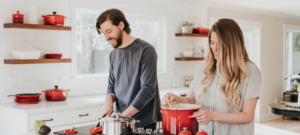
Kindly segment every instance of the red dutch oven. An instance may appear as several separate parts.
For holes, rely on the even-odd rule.
[[[53,14],[47,15],[42,15],[42,16],[44,19],[44,24],[47,25],[63,26],[64,24],[65,17],[66,19],[67,17],[61,15],[57,15],[56,12],[53,12]]]
[[[58,85],[57,87],[56,85],[54,89],[48,89],[50,90],[41,91],[45,93],[45,97],[47,101],[65,101],[67,97],[68,91],[71,91],[68,89],[69,90],[58,89]]]
[[[198,124],[196,118],[190,118],[195,112],[199,111],[200,107],[199,105],[184,103],[180,103],[176,104],[172,104],[174,105],[171,108],[170,106],[165,104],[163,105],[161,105],[161,111],[163,119],[163,129],[164,135],[177,135],[182,131],[184,127],[187,127],[187,130],[191,131],[193,135],[195,135],[198,130]]]

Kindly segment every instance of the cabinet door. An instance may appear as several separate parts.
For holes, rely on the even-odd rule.
[[[68,124],[84,122],[91,121],[95,120],[95,124],[97,122],[98,114],[98,109],[96,106],[95,108],[91,108],[76,110],[60,112],[44,114],[34,115],[29,116],[29,130],[33,130],[34,124],[35,124],[35,120],[44,120],[47,126],[48,125],[50,127],[54,127]]]

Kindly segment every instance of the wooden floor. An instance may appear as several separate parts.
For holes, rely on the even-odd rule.
[[[255,135],[300,135],[300,122],[299,118],[295,118],[285,117],[285,119],[279,118],[268,121],[263,122],[259,123],[255,123]]]

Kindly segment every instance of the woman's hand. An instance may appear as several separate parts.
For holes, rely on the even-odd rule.
[[[212,121],[214,116],[214,112],[205,110],[201,110],[201,111],[196,112],[191,116],[195,118],[196,118],[198,123],[201,125],[205,125]]]
[[[169,105],[170,105],[171,102],[175,103],[177,99],[178,96],[177,96],[173,94],[172,95],[171,97],[171,93],[168,93],[164,95],[164,102]]]

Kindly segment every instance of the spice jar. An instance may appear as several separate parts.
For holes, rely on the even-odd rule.
[[[14,14],[12,15],[13,19],[13,23],[23,23],[24,14],[23,16],[23,14],[19,14],[19,11],[17,11],[17,14]]]
[[[183,127],[183,130],[178,134],[181,135],[192,135],[190,131],[187,130],[187,127]]]

